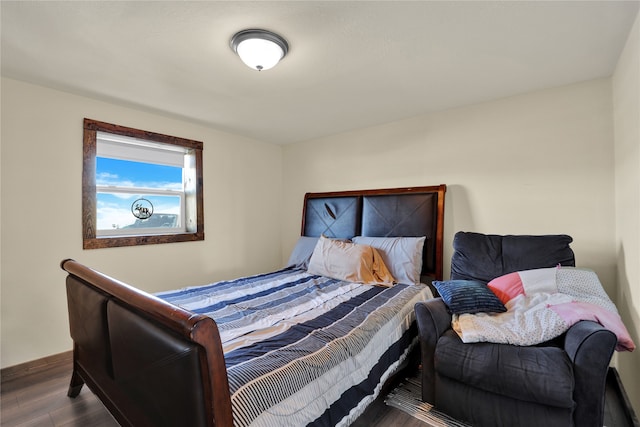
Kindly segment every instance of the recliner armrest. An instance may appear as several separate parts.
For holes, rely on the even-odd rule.
[[[590,321],[580,321],[572,326],[566,333],[565,342],[565,350],[573,363],[575,387],[574,392],[574,401],[581,403],[575,408],[574,421],[576,426],[602,426],[604,415],[604,402],[606,377],[610,361],[617,342],[615,334],[596,322]]]
[[[435,378],[434,355],[437,342],[444,332],[451,328],[451,323],[452,317],[441,298],[435,298],[427,301],[416,303],[414,307],[418,329],[420,342],[422,371],[422,400],[431,403],[435,403]]]

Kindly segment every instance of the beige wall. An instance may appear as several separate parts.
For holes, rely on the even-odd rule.
[[[448,276],[452,236],[459,230],[504,234],[525,234],[566,233],[574,237],[573,245],[579,265],[596,269],[609,295],[615,296],[616,256],[614,242],[614,193],[612,109],[610,79],[601,79],[423,116],[314,141],[284,147],[284,192],[283,253],[289,253],[299,232],[300,205],[305,192],[448,184],[445,207],[445,271]]]
[[[71,349],[68,329],[64,275],[59,266],[61,259],[70,257],[151,292],[207,283],[214,280],[273,270],[281,264],[279,221],[282,182],[281,147],[239,137],[189,123],[2,78],[2,162],[1,166],[2,198],[1,280],[2,368]],[[81,217],[82,124],[84,117],[197,140],[204,141],[205,241],[136,247],[82,250]]]
[[[613,92],[615,148],[615,189],[617,286],[617,303],[622,317],[636,344],[640,346],[640,16],[639,14],[620,58],[612,80]],[[616,362],[627,392],[636,412],[640,411],[640,349],[632,353],[619,353]]]

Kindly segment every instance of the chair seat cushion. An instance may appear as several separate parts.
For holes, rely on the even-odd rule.
[[[487,343],[464,344],[453,330],[449,330],[438,339],[434,357],[434,369],[439,374],[480,389],[521,400],[564,408],[572,408],[574,404],[573,397],[574,385],[571,361],[564,350],[556,346],[521,347],[503,344]]]

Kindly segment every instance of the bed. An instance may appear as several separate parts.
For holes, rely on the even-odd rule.
[[[68,273],[66,284],[74,362],[68,395],[75,398],[86,383],[122,426],[173,426],[348,425],[357,419],[401,368],[418,341],[413,306],[418,301],[433,297],[427,282],[442,279],[442,257],[445,184],[437,186],[305,194],[300,236],[287,264],[282,270],[190,288],[178,289],[151,295],[72,260],[64,260],[60,266]],[[367,266],[357,267],[358,277],[373,272],[366,285],[353,280],[351,266],[341,251],[363,251]],[[335,276],[334,271],[344,272],[347,267],[349,276]]]

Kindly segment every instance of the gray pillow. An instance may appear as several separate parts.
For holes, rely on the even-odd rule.
[[[308,269],[309,261],[319,239],[319,237],[300,236],[296,244],[291,253],[288,261],[286,267],[301,269]]]

